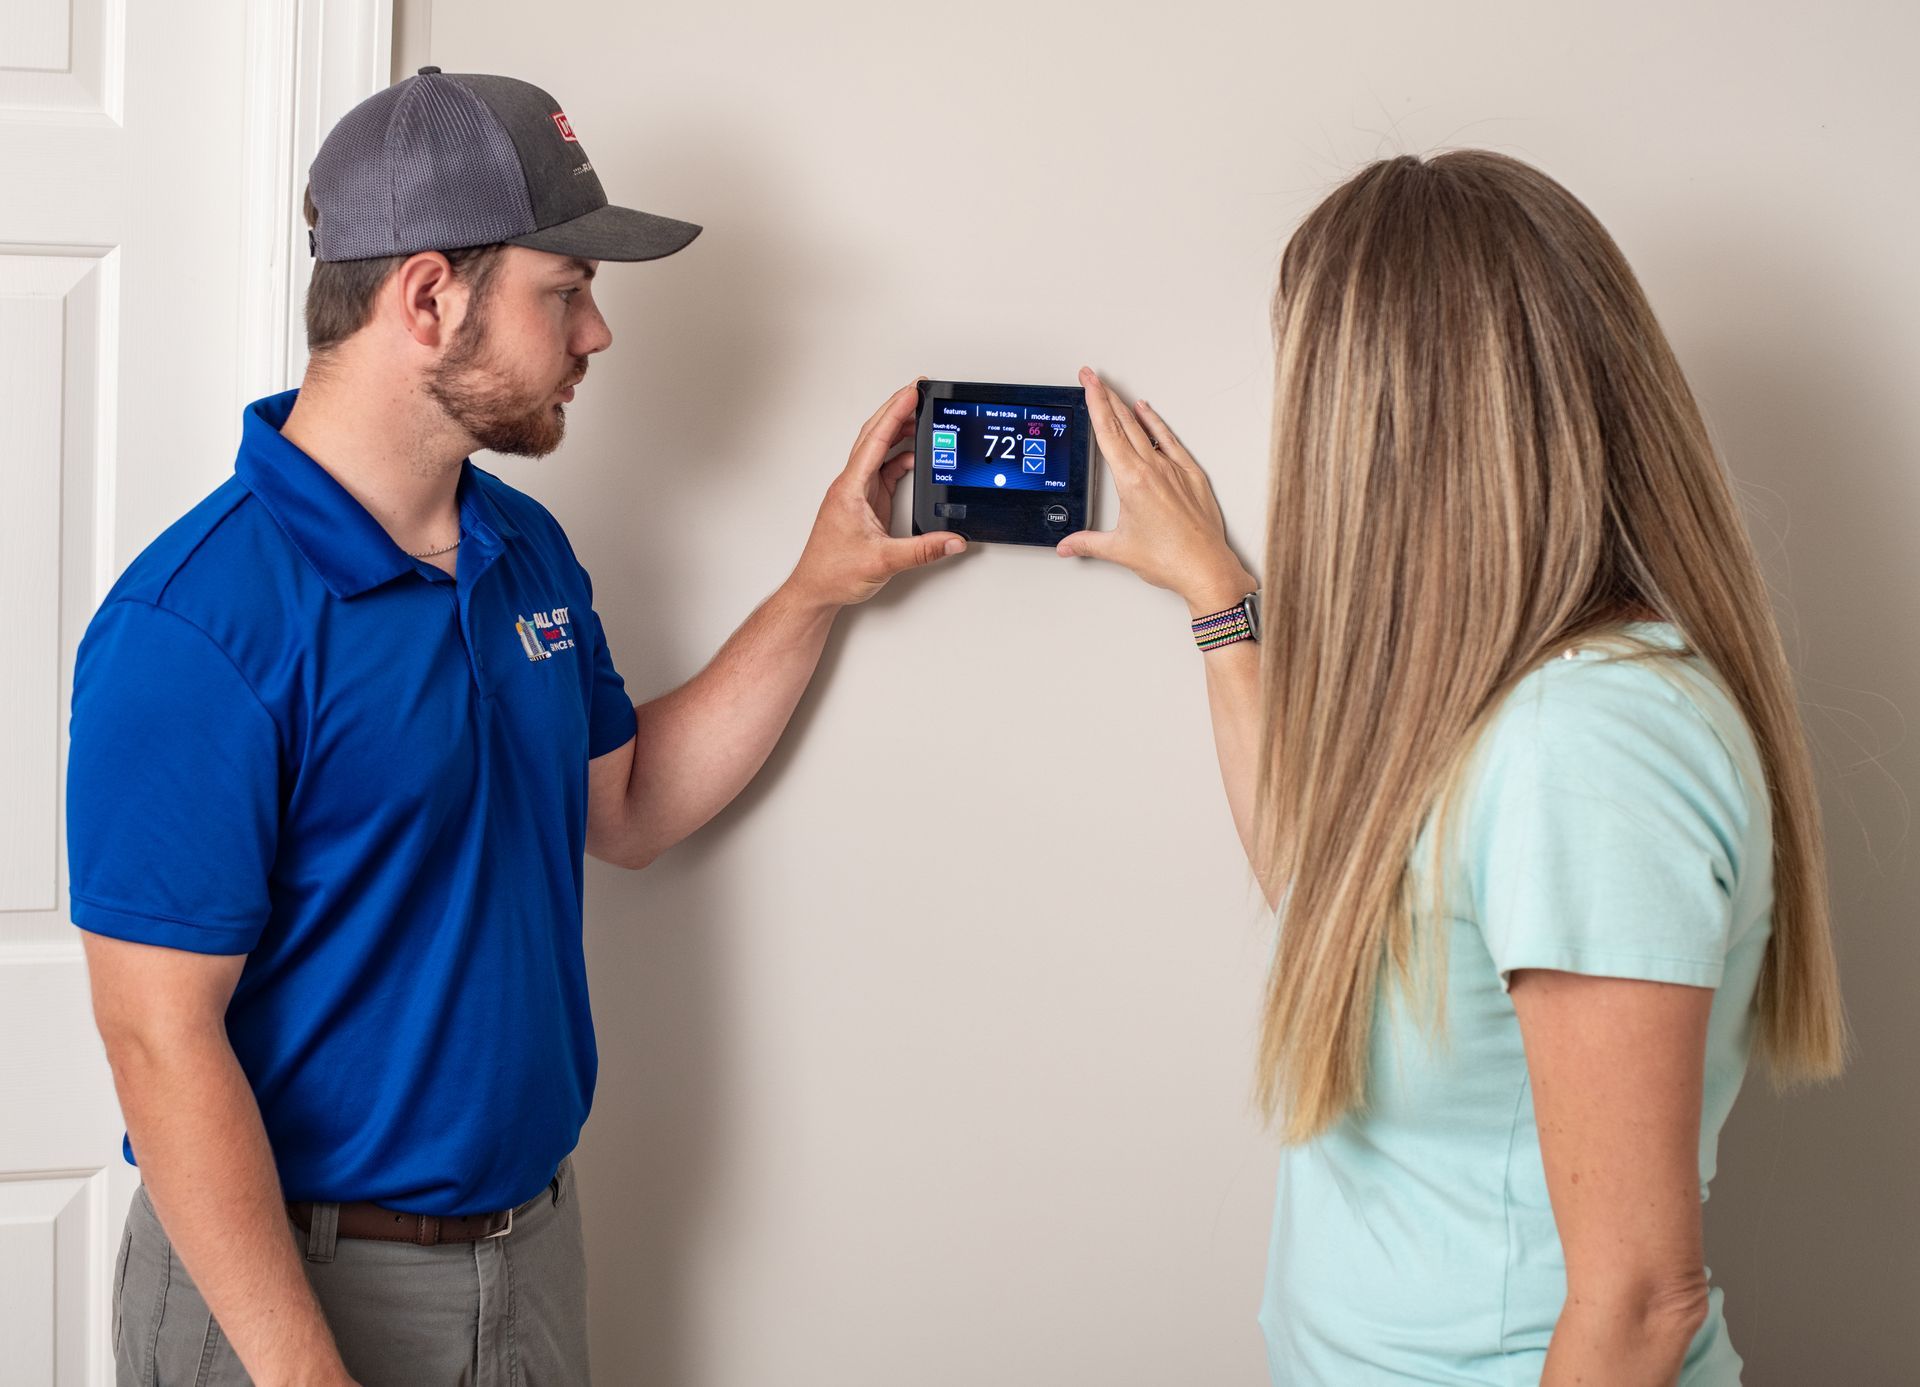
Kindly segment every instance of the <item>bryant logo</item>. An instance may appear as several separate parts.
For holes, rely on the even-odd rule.
[[[570,142],[577,142],[577,138],[564,112],[557,111],[551,114],[552,119],[563,138]]]

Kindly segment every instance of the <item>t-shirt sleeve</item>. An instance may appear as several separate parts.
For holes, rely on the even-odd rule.
[[[1554,662],[1522,680],[1488,732],[1483,773],[1475,789],[1467,857],[1477,921],[1504,988],[1513,969],[1534,968],[1713,987],[1720,983],[1732,931],[1739,858],[1749,808],[1743,784],[1705,714],[1659,673],[1638,664],[1580,659]]]
[[[270,915],[269,882],[279,829],[280,740],[275,722],[220,645],[184,617],[146,602],[122,598],[96,615],[80,647],[74,676],[67,781],[67,832],[71,914],[78,927],[98,934],[207,954],[242,954],[252,951]]]
[[[589,598],[588,620],[583,630],[590,637],[592,666],[588,713],[589,760],[619,748],[636,735],[636,714],[622,677],[615,666],[601,620],[592,603],[592,582],[583,565],[579,569]]]

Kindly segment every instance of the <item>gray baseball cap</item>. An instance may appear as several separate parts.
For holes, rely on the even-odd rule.
[[[318,214],[309,249],[321,261],[344,261],[504,243],[594,260],[635,261],[657,258],[682,249],[702,230],[699,225],[609,204],[601,183],[561,107],[544,90],[517,79],[487,74],[449,74],[432,65],[355,105],[332,129],[313,160],[309,186]]]

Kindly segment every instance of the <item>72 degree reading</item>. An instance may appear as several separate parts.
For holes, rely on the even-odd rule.
[[[992,461],[997,457],[1008,460],[1014,459],[1017,455],[1017,436],[1011,433],[997,434],[989,433],[985,438],[986,448],[983,460]]]

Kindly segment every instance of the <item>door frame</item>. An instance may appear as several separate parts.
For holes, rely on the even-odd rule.
[[[243,143],[248,189],[242,232],[241,354],[235,408],[299,383],[307,360],[302,305],[311,266],[301,200],[308,169],[327,132],[352,106],[391,83],[394,42],[394,0],[250,0],[246,17],[246,68]]]

